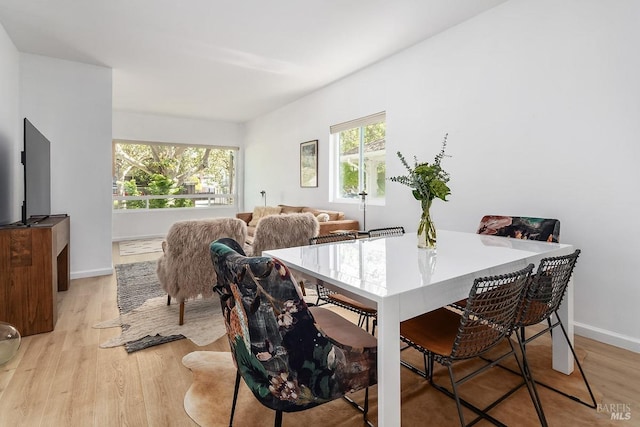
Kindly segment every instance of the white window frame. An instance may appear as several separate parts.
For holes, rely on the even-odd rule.
[[[238,182],[238,159],[240,148],[235,146],[208,145],[202,144],[187,144],[136,140],[114,139],[112,142],[112,169],[115,169],[115,144],[153,145],[176,146],[184,146],[198,148],[204,148],[235,151],[233,171],[234,170],[233,184],[231,193],[206,193],[166,195],[153,195],[123,196],[112,193],[112,212],[115,214],[134,214],[142,212],[169,210],[178,210],[234,208],[237,209],[239,197]],[[194,206],[188,207],[172,207],[150,208],[150,201],[154,199],[194,199]],[[134,201],[142,201],[145,206],[133,209],[119,208],[118,205],[129,200]]]
[[[330,185],[330,201],[340,203],[361,204],[361,198],[350,198],[340,197],[341,192],[339,188],[340,182],[339,174],[340,172],[340,160],[339,137],[340,132],[355,128],[362,128],[380,122],[386,122],[386,112],[382,111],[368,116],[345,122],[330,126],[330,154],[331,158],[330,171],[331,180]],[[360,135],[359,166],[359,192],[363,191],[364,173],[365,168],[363,164],[364,152],[364,131],[361,129]],[[367,204],[385,206],[385,197],[372,197],[368,196],[366,202]],[[364,189],[369,195],[370,191],[368,189]]]

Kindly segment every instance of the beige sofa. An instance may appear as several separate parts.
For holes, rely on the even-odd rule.
[[[236,217],[243,220],[247,223],[247,243],[252,244],[255,233],[255,229],[258,221],[264,216],[271,215],[297,213],[304,213],[308,212],[314,215],[318,219],[319,225],[319,230],[318,235],[324,235],[341,230],[359,230],[359,222],[356,220],[345,219],[344,212],[301,206],[278,205],[274,207],[269,206],[263,207],[256,207],[253,212],[236,213]]]

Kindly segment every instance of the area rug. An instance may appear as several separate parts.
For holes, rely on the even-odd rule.
[[[185,395],[184,406],[186,412],[200,427],[209,427],[228,426],[236,371],[230,352],[197,351],[187,354],[182,361],[184,366],[193,372],[193,382]],[[292,414],[283,414],[283,425],[307,425],[358,426],[362,425],[362,415],[342,399],[340,399],[309,410]],[[275,412],[260,404],[242,380],[233,425],[244,426],[262,426],[273,425]],[[372,421],[376,418],[376,393],[375,388],[370,391],[370,410],[373,414]],[[364,401],[364,391],[353,394],[358,401]]]
[[[153,239],[136,240],[122,241],[118,243],[119,247],[119,251],[121,256],[149,253],[162,252],[162,244],[163,238],[155,238]]]
[[[182,364],[192,371],[193,382],[184,397],[184,409],[191,419],[201,427],[228,426],[236,371],[230,352],[196,351],[183,356]],[[455,402],[429,385],[427,381],[407,369],[401,368],[401,379],[402,425],[425,425],[450,426],[459,425]],[[362,415],[341,398],[308,410],[283,415],[283,426],[305,425],[362,426]],[[488,404],[522,379],[499,368],[493,368],[461,387],[462,396],[479,404]],[[538,391],[541,395],[549,424],[559,420],[554,416],[570,410],[576,425],[607,425],[608,416],[564,398],[539,386]],[[582,398],[587,394],[578,371],[568,376],[550,370],[550,345],[531,345],[529,359],[536,372],[545,372],[544,378],[550,383]],[[509,425],[530,426],[540,426],[525,386],[521,388],[490,413]],[[275,413],[259,403],[245,384],[241,381],[233,425],[244,426],[272,425]],[[377,426],[377,385],[369,389],[369,420]],[[405,350],[402,359],[421,367],[423,358],[415,350]],[[446,368],[437,367],[434,373],[434,378],[439,384],[450,385]],[[364,401],[364,390],[350,395],[361,405]],[[477,366],[476,362],[464,362],[470,364],[458,368],[461,375],[472,366]],[[464,412],[468,422],[475,418],[465,407]],[[514,361],[506,361],[507,366],[516,368]],[[602,394],[594,388],[598,400],[602,400]],[[507,346],[501,346],[496,354],[501,353]],[[585,354],[579,350],[580,358],[584,360]]]
[[[96,324],[94,328],[122,327],[122,334],[103,343],[100,348],[114,347],[123,345],[128,353],[179,339],[187,338],[199,346],[205,346],[215,341],[226,333],[219,302],[216,298],[188,300],[185,305],[185,318],[183,326],[178,324],[179,314],[179,306],[177,302],[167,306],[167,298],[158,281],[156,273],[156,260],[134,263],[116,265],[117,290],[117,301],[120,312],[119,317]]]

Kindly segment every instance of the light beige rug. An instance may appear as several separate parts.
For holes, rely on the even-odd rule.
[[[126,241],[122,241],[118,243],[121,256],[149,253],[162,252],[162,244],[163,238],[153,238],[155,239],[132,240]]]
[[[189,339],[199,346],[204,346],[210,344],[227,333],[224,323],[218,298],[188,300],[185,304],[185,311],[184,324],[179,326],[179,305],[176,301],[167,307],[167,296],[162,296],[149,299],[141,306],[116,318],[96,324],[93,328],[103,328],[120,327],[124,325],[128,325],[119,336],[102,343],[100,347],[105,348],[123,345],[129,342],[138,340],[147,336],[167,336],[182,335]]]

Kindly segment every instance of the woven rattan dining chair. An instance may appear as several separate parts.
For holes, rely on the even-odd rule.
[[[564,297],[579,255],[581,251],[579,249],[570,255],[546,258],[541,261],[535,274],[532,279],[525,295],[524,304],[525,309],[515,323],[516,333],[521,350],[525,357],[525,373],[529,374],[529,379],[537,384],[594,409],[598,406],[583,369],[578,359],[574,348],[557,311]],[[541,382],[534,380],[530,365],[526,358],[526,345],[547,333],[552,334],[553,329],[560,328],[569,347],[589,395],[591,402],[587,402],[575,396]],[[525,333],[526,328],[546,322],[547,326],[542,330],[537,329],[535,334],[527,338]],[[522,382],[516,388],[520,387],[526,383]]]
[[[308,307],[303,299],[301,290],[287,267],[277,259],[269,257],[245,257],[239,244],[231,239],[220,239],[210,244],[211,257],[217,280],[214,290],[219,294],[233,360],[237,368],[229,425],[233,425],[233,421],[241,378],[261,404],[275,411],[275,427],[281,427],[283,412],[303,411],[334,400],[343,398],[363,412],[365,423],[372,425],[367,421],[368,403],[368,388],[377,382],[377,339],[348,320],[329,310],[319,307]],[[365,402],[363,407],[354,402],[348,395],[365,388]]]
[[[403,365],[426,378],[433,387],[455,400],[461,425],[466,425],[462,408],[463,404],[479,416],[468,425],[476,423],[480,418],[484,418],[497,425],[504,425],[487,412],[505,399],[502,397],[482,409],[461,398],[458,389],[460,385],[495,366],[510,356],[514,357],[526,383],[533,405],[542,424],[546,424],[539,406],[535,386],[523,372],[523,366],[516,353],[512,341],[508,339],[511,334],[522,303],[524,293],[534,266],[531,264],[525,268],[509,274],[475,279],[462,314],[448,308],[441,308],[402,322],[400,327],[401,340],[423,354],[425,366],[424,372],[403,360]],[[487,361],[478,369],[455,380],[453,367],[459,362],[471,359],[478,359],[488,351],[504,341],[508,342],[510,349],[494,360]],[[452,387],[451,390],[433,381],[434,361],[447,367]]]
[[[396,227],[390,227],[380,228],[368,230],[367,234],[370,238],[379,237],[388,237],[402,235],[406,232],[402,226],[398,226]]]
[[[339,233],[334,233],[326,235],[317,236],[309,239],[309,245],[318,244],[336,242],[348,240],[356,240],[356,235],[352,233],[346,232],[341,232]]]
[[[313,237],[309,239],[309,244],[311,245],[344,241],[354,240],[357,238],[353,233],[335,233]],[[332,291],[325,287],[320,283],[316,280],[317,299],[315,305],[319,306],[325,304],[330,303],[328,296]]]
[[[486,215],[481,218],[476,234],[499,236],[498,237],[512,238],[528,240],[554,242],[559,243],[560,221],[556,219],[547,218],[525,217],[519,217],[496,215]],[[451,306],[458,309],[462,309],[466,303],[466,300],[461,300],[451,304]]]
[[[315,305],[321,305],[329,303],[358,314],[358,326],[363,327],[369,332],[371,319],[372,321],[371,333],[375,335],[376,318],[377,312],[376,308],[367,305],[353,299],[345,295],[331,290],[324,286],[320,281],[316,280],[317,300]],[[335,242],[355,240],[356,236],[350,233],[337,233],[314,237],[309,240],[310,245]]]

